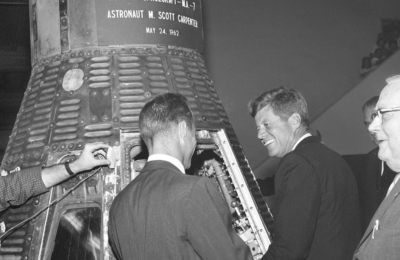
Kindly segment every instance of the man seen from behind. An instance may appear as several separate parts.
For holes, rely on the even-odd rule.
[[[213,182],[207,178],[185,175],[185,170],[191,166],[191,159],[196,146],[196,141],[194,119],[184,96],[178,94],[168,93],[157,96],[146,104],[140,113],[139,124],[141,136],[146,144],[150,156],[141,173],[116,197],[110,210],[109,231],[110,244],[117,259],[131,259],[140,260],[159,259],[182,260],[236,260],[248,260],[252,259],[249,249],[234,231],[231,222],[232,218],[226,203]]]

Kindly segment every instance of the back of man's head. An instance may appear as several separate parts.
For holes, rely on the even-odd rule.
[[[189,128],[192,129],[193,123],[193,116],[187,103],[187,99],[182,95],[174,93],[166,93],[155,97],[145,104],[139,115],[139,126],[141,135],[147,146],[152,146],[155,138],[159,137],[168,136],[180,122],[184,121]]]
[[[250,115],[254,118],[258,111],[269,105],[271,106],[275,114],[282,119],[286,120],[294,113],[298,113],[301,118],[301,125],[306,128],[310,127],[309,126],[309,118],[308,109],[306,101],[300,92],[292,89],[287,89],[284,87],[281,87],[265,92],[258,97],[249,102],[248,109]]]
[[[376,109],[375,108],[377,103],[379,99],[379,96],[375,96],[371,98],[363,105],[362,110],[365,111],[365,109],[370,108]]]

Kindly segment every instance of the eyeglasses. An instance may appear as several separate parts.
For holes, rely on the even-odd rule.
[[[381,109],[377,109],[376,112],[374,112],[371,116],[372,121],[378,116],[380,118],[382,118],[382,115],[389,112],[393,112],[400,111],[400,107],[395,107],[393,108]]]

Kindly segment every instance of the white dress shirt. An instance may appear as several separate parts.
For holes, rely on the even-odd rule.
[[[164,154],[153,154],[151,155],[150,155],[147,161],[149,162],[150,161],[160,160],[169,162],[175,166],[184,174],[185,174],[185,170],[183,164],[177,159],[171,156]]]
[[[309,133],[304,134],[302,137],[300,137],[293,147],[292,150],[293,151],[301,141],[310,136],[313,136]]]

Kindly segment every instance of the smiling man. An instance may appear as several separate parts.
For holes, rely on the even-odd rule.
[[[377,111],[373,116],[373,120],[369,126],[369,130],[375,134],[379,148],[378,157],[388,165],[397,174],[389,188],[386,196],[375,213],[356,251],[354,258],[356,260],[400,259],[400,250],[399,246],[400,240],[400,196],[398,196],[400,192],[400,185],[398,181],[400,177],[400,86],[400,75],[387,79],[387,84],[381,93],[376,107]]]
[[[268,250],[262,259],[267,260],[277,259],[281,260],[292,259],[323,260],[351,259],[353,253],[360,235],[357,186],[352,172],[343,159],[335,152],[323,145],[317,137],[311,135],[308,130],[309,120],[307,104],[301,93],[281,87],[264,93],[249,103],[249,113],[254,117],[257,128],[257,136],[268,151],[269,156],[282,158],[275,176],[275,208],[273,212],[274,220],[274,232],[273,241]]]

